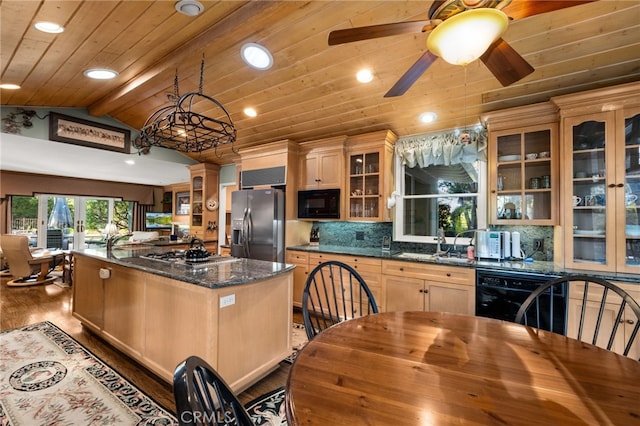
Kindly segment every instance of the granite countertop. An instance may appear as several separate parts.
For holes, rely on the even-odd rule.
[[[113,249],[109,254],[105,248],[74,250],[73,253],[103,260],[107,262],[131,268],[185,282],[209,288],[218,288],[254,282],[267,279],[285,273],[294,269],[294,265],[242,258],[228,257],[216,257],[215,261],[203,264],[191,265],[148,259],[141,256],[151,253],[162,253],[171,250],[161,247],[144,247],[136,246],[130,247],[124,246]]]
[[[620,273],[615,273],[600,271],[588,271],[564,268],[547,261],[541,261],[525,262],[521,260],[506,260],[502,261],[492,260],[478,260],[468,261],[456,258],[450,259],[445,258],[431,259],[425,258],[421,259],[404,257],[397,251],[385,252],[378,248],[358,248],[342,246],[322,245],[317,246],[305,245],[287,247],[287,249],[314,253],[331,253],[335,254],[378,258],[383,259],[462,267],[471,268],[479,270],[489,270],[511,272],[532,273],[548,275],[581,275],[585,274],[610,280],[614,280],[632,283],[640,283],[640,274]]]

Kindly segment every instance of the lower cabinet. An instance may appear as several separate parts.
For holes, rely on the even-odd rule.
[[[378,307],[380,311],[384,311],[385,301],[385,295],[382,286],[381,276],[382,272],[382,260],[378,258],[355,256],[339,255],[327,253],[309,253],[309,274],[319,264],[331,260],[340,261],[354,268],[362,277],[371,291]]]
[[[104,295],[104,319],[103,332],[111,338],[113,345],[121,349],[125,347],[138,355],[142,353],[144,341],[144,310],[140,308],[145,296],[145,282],[140,279],[140,273],[132,269],[116,265],[111,265],[107,268],[110,272],[109,278],[103,279]]]
[[[617,314],[621,303],[621,298],[614,293],[609,291],[605,306],[598,339],[596,345],[603,348],[607,347],[612,330],[617,318]],[[602,294],[602,288],[590,285],[582,333],[582,340],[588,343],[592,342]],[[571,289],[569,295],[567,330],[567,336],[577,339],[584,289],[584,285],[574,285]],[[636,316],[632,315],[625,315],[621,320],[611,350],[617,353],[622,354],[636,324]],[[614,283],[625,290],[636,300],[640,300],[640,289],[638,285],[619,283]],[[629,356],[635,359],[640,358],[640,338],[636,340],[630,351]],[[627,308],[624,312],[630,312]]]
[[[74,260],[73,297],[73,315],[86,325],[96,329],[102,329],[104,324],[104,290],[103,281],[99,275],[100,270],[105,263],[96,259],[85,257],[78,257],[81,261]]]
[[[176,366],[189,355],[198,355],[218,370],[236,393],[242,391],[272,371],[291,352],[291,335],[292,311],[291,307],[293,274],[289,272],[265,279],[244,284],[211,288],[184,282],[82,255],[75,254],[73,316],[112,345],[170,383]]]
[[[293,307],[302,307],[302,297],[309,271],[309,255],[307,252],[287,250],[286,257],[286,263],[296,265],[293,274]]]
[[[475,315],[475,269],[461,267],[409,262],[382,260],[382,286],[385,290],[385,311],[429,311],[446,312]]]

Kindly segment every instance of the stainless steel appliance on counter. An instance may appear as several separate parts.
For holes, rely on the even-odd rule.
[[[262,190],[242,190],[232,192],[231,224],[232,228],[231,255],[235,257],[239,257],[285,263],[285,195],[283,191],[275,189],[264,189]]]

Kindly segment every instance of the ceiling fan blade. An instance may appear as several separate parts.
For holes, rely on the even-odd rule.
[[[504,7],[503,12],[513,19],[521,19],[526,17],[553,11],[562,9],[578,5],[592,2],[598,0],[513,0],[508,6]]]
[[[352,28],[333,31],[329,33],[328,44],[334,45],[369,39],[384,37],[402,34],[424,32],[432,29],[436,26],[429,20],[422,20],[418,21],[411,21]]]
[[[534,69],[523,57],[504,40],[500,38],[490,46],[484,54],[480,58],[482,61],[500,82],[503,86],[507,86],[519,80],[532,73]]]
[[[428,51],[426,51],[405,73],[383,97],[393,97],[400,96],[406,92],[415,82],[429,67],[438,57],[438,56]]]

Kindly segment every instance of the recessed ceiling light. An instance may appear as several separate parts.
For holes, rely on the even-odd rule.
[[[64,31],[64,27],[56,23],[52,22],[38,22],[34,24],[34,26],[37,30],[48,33],[52,33],[54,34],[61,33]]]
[[[372,81],[373,79],[373,73],[368,69],[363,69],[359,71],[358,72],[356,76],[357,80],[362,83],[367,83]]]
[[[241,55],[243,59],[246,63],[252,67],[257,69],[264,70],[271,68],[273,64],[273,58],[270,52],[264,47],[256,43],[248,43],[243,45],[241,49]]]
[[[85,71],[84,70],[84,75],[89,78],[101,80],[113,79],[119,74],[115,71],[107,69],[90,69]]]
[[[421,114],[420,113],[419,119],[421,122],[426,123],[431,123],[435,121],[437,117],[437,115],[433,112],[425,112]]]
[[[181,0],[175,4],[175,9],[179,12],[185,15],[190,16],[196,16],[200,14],[204,10],[204,6],[199,2],[195,0]]]
[[[135,161],[130,159],[126,160],[125,159],[125,163],[128,165],[135,165]]]
[[[0,84],[0,89],[15,90],[22,88],[18,85],[16,84],[6,83],[2,83],[4,84]]]
[[[243,110],[244,114],[248,116],[249,117],[255,117],[257,116],[257,112],[254,108],[248,107]]]

